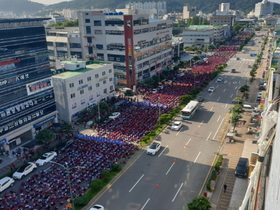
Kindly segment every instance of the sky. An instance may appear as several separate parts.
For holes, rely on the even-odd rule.
[[[65,1],[72,1],[70,0],[29,0],[31,1],[39,3],[46,5],[54,4],[59,3]]]

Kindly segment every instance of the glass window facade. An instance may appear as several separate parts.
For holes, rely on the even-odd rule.
[[[57,110],[56,109],[52,82],[51,77],[52,76],[49,65],[47,45],[45,34],[45,30],[43,26],[39,26],[37,27],[28,27],[5,29],[4,30],[0,28],[0,136],[10,132],[22,126],[45,116]]]

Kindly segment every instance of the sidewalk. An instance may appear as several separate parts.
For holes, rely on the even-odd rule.
[[[258,137],[257,134],[247,134],[249,127],[254,128],[257,133],[258,122],[250,123],[251,117],[251,113],[247,112],[243,114],[243,119],[247,121],[245,125],[236,129],[240,136],[234,138],[236,141],[232,143],[224,143],[221,149],[221,153],[224,157],[224,159],[221,172],[217,180],[216,186],[214,191],[210,194],[209,198],[212,205],[212,209],[221,210],[238,210],[242,202],[247,189],[248,179],[244,179],[235,177],[234,171],[238,161],[240,157],[246,157],[249,159],[252,152],[257,152],[257,141]],[[267,60],[262,60],[258,70],[257,71],[256,79],[250,84],[249,97],[244,103],[251,103],[258,104],[256,101],[256,97],[258,92],[259,82],[260,78],[262,78],[262,74],[265,70],[267,66]],[[268,52],[268,43],[265,48],[263,57],[267,58]],[[228,185],[226,191],[224,194],[223,187],[224,184]]]

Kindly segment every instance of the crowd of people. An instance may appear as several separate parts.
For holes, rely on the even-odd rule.
[[[18,191],[13,190],[13,189],[5,191],[0,198],[0,209],[11,210],[30,209],[35,210],[48,209],[53,210],[65,207],[68,199],[75,198],[84,194],[90,185],[90,182],[96,178],[102,178],[102,170],[110,170],[110,166],[114,163],[128,157],[133,154],[136,148],[134,144],[125,143],[121,145],[117,144],[92,141],[81,139],[76,139],[72,145],[61,154],[52,160],[57,163],[52,163],[50,168],[36,172],[25,181],[21,183],[21,186]],[[70,191],[69,182],[71,186],[71,194]],[[67,181],[69,177],[70,182]]]

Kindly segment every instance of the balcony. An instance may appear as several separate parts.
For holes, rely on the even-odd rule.
[[[91,43],[86,43],[88,44],[83,47],[91,47],[95,48],[95,45]]]
[[[90,58],[95,58],[97,57],[93,54],[89,54],[85,57]]]

